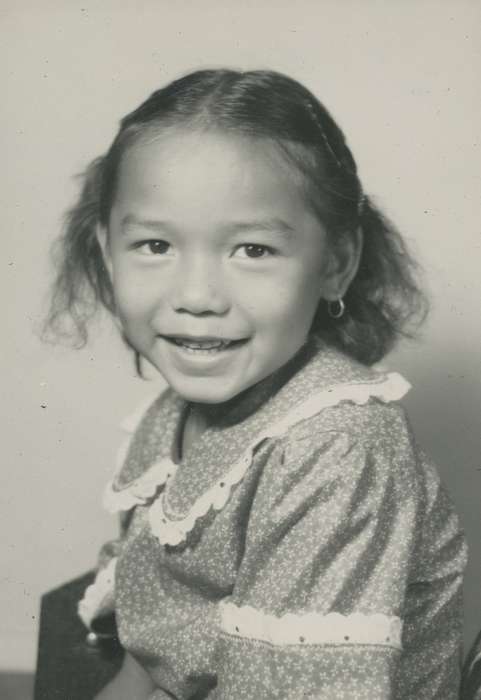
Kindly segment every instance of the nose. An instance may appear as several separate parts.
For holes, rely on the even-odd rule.
[[[174,310],[179,313],[189,313],[193,315],[205,315],[209,314],[224,315],[229,309],[230,305],[225,283],[222,278],[221,266],[216,262],[207,260],[202,255],[184,262],[177,270],[173,284],[173,290],[171,298],[171,303]]]

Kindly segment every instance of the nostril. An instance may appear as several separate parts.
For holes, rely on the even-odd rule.
[[[196,290],[185,288],[179,290],[173,300],[173,308],[179,313],[189,313],[196,316],[202,316],[225,313],[229,307],[229,303],[226,296],[211,287],[203,290]]]
[[[171,279],[171,305],[178,313],[188,313],[198,316],[214,314],[223,314],[229,308],[228,295],[228,289],[224,283],[221,267],[218,263],[217,259],[213,260],[204,256],[195,256],[180,261],[180,265],[175,269],[175,277]]]

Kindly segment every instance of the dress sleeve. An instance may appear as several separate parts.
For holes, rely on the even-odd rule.
[[[363,440],[344,432],[335,430],[287,442],[264,472],[258,488],[247,527],[244,554],[232,598],[221,609],[222,650],[218,681],[219,696],[225,700],[254,698],[337,700],[384,700],[401,697],[394,692],[402,647],[403,614],[413,554],[417,546],[419,521],[419,490],[408,440],[394,434],[391,439]]]
[[[93,583],[86,589],[83,597],[78,604],[78,615],[89,630],[94,619],[113,612],[115,608],[115,571],[118,559],[132,514],[132,504],[128,501],[125,508],[116,508],[119,512],[119,532],[118,537],[105,543],[101,548],[97,558],[96,574]],[[122,468],[129,445],[133,435],[134,429],[129,429],[118,451],[116,463],[117,472]],[[105,505],[112,492],[111,481],[105,490],[103,499]]]
[[[86,588],[83,597],[78,604],[78,614],[87,628],[91,628],[92,623],[95,618],[114,612],[115,608],[115,572],[118,556],[120,552],[125,534],[127,519],[127,514],[122,514],[120,518],[120,530],[119,537],[104,544],[99,553],[95,578],[92,584]]]
[[[95,618],[114,612],[115,608],[115,571],[117,562],[132,514],[132,507],[140,500],[128,492],[115,494],[111,488],[115,477],[107,485],[103,497],[104,507],[111,512],[120,512],[119,519],[119,533],[118,537],[104,544],[101,548],[98,556],[95,579],[91,585],[86,588],[83,598],[78,602],[78,613],[84,624],[89,628]],[[117,452],[115,470],[116,476],[121,474],[132,439],[148,407],[152,405],[152,396],[140,404],[133,413],[123,420],[120,426],[124,433],[124,437]],[[151,480],[147,479],[147,494],[152,487]],[[115,495],[120,503],[115,503]]]

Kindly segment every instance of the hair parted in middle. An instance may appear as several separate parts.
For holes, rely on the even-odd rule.
[[[327,301],[320,302],[311,331],[364,364],[371,364],[381,359],[391,348],[398,336],[407,335],[410,325],[424,316],[427,307],[425,299],[416,282],[416,267],[401,236],[363,191],[355,161],[342,132],[328,111],[311,92],[298,82],[280,73],[260,70],[243,72],[224,69],[194,71],[156,91],[136,109],[123,118],[114,141],[105,155],[94,160],[86,171],[79,200],[67,216],[64,234],[57,243],[56,254],[57,275],[46,325],[57,337],[61,336],[67,318],[72,322],[68,333],[82,343],[87,340],[87,326],[99,303],[115,315],[115,303],[111,282],[104,264],[96,233],[99,224],[107,228],[124,154],[138,142],[170,129],[216,130],[274,143],[290,165],[299,172],[306,200],[326,231],[330,245],[334,246],[362,229],[363,247],[359,267],[344,299],[347,313],[336,319],[329,316]]]

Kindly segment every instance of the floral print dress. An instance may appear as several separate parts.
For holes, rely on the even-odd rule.
[[[454,700],[458,697],[462,624],[462,577],[466,562],[465,541],[456,516],[432,463],[417,446],[399,401],[410,386],[400,375],[369,369],[316,340],[311,340],[287,366],[218,409],[216,418],[184,458],[180,460],[178,445],[188,406],[169,388],[126,428],[132,433],[122,454],[119,471],[105,491],[105,507],[122,515],[122,537],[102,550],[97,578],[78,607],[87,626],[95,616],[114,606],[122,645],[146,668],[158,688],[149,700],[166,698],[224,700],[314,699],[319,700]]]

